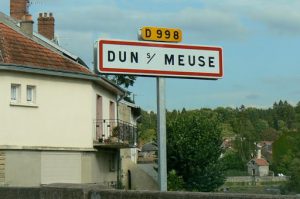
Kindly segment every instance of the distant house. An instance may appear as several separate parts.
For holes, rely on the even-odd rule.
[[[268,176],[269,174],[269,164],[266,159],[261,156],[261,147],[259,146],[257,154],[257,157],[250,160],[247,164],[248,170],[248,174],[252,176]]]
[[[52,14],[44,13],[39,15],[38,33],[33,32],[33,21],[27,10],[28,0],[11,0],[11,17],[0,12],[0,160],[0,185],[11,186],[36,186],[53,183],[94,183],[115,185],[118,178],[118,159],[121,148],[128,148],[135,147],[137,135],[136,127],[131,121],[125,122],[119,120],[117,111],[118,104],[127,91],[89,70],[81,60],[81,59],[54,43],[54,18]]]
[[[158,148],[155,144],[155,143],[150,142],[152,143],[148,143],[142,146],[141,150],[139,152],[138,159],[138,163],[145,164],[153,164],[157,158],[157,154]]]

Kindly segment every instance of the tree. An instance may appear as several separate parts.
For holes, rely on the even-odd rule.
[[[169,191],[180,191],[184,190],[184,182],[182,176],[179,176],[177,175],[175,170],[171,170],[168,174],[168,179],[167,186]]]
[[[177,113],[176,117],[167,117],[167,146],[168,168],[169,171],[174,170],[178,176],[182,176],[184,183],[184,189],[191,191],[212,191],[214,190],[224,183],[224,170],[219,158],[222,152],[221,145],[222,144],[221,131],[219,123],[218,115],[211,110],[203,110],[199,111],[182,111],[181,113]]]
[[[112,81],[118,85],[124,86],[125,88],[129,88],[128,87],[133,85],[136,79],[136,76],[130,75],[106,75],[107,78]]]
[[[300,192],[300,147],[299,149],[300,141],[300,131],[296,131],[298,132],[286,132],[280,136],[280,138],[274,142],[273,147],[273,165],[276,173],[282,173],[288,176],[290,176],[290,180],[287,184],[285,188],[288,192]]]
[[[300,156],[298,156],[299,158],[294,158],[296,159],[292,160],[289,167],[290,173],[289,173],[291,177],[290,180],[287,185],[287,189],[292,192],[300,193],[300,160]]]
[[[243,161],[241,159],[239,155],[236,151],[230,151],[226,153],[222,159],[224,166],[226,170],[231,170],[244,171],[245,169],[245,165]]]

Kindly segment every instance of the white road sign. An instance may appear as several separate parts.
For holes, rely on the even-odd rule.
[[[222,47],[188,45],[176,44],[133,41],[107,40],[98,40],[98,69],[100,73],[113,74],[130,74],[135,75],[158,76],[193,78],[198,78],[217,79],[223,77],[223,66]]]

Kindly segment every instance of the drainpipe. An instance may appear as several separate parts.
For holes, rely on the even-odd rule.
[[[118,149],[117,152],[117,189],[122,189],[121,182],[121,165],[122,167],[121,162],[122,164],[121,159],[121,155],[120,153],[121,149]],[[117,105],[117,126],[119,126],[119,102],[126,97],[128,93],[126,91],[126,93],[120,96],[118,100],[118,97],[116,101],[117,102],[116,107]],[[120,139],[120,131],[119,134],[119,138],[117,139]]]

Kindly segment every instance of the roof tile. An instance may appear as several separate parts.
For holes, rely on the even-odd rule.
[[[255,159],[256,164],[259,166],[268,166],[269,164],[265,159],[259,158],[261,159]]]
[[[0,48],[2,56],[4,60],[0,59],[0,61],[5,63],[14,64],[24,65],[32,67],[48,69],[61,71],[74,72],[79,73],[92,74],[87,68],[73,61],[68,58],[49,49],[36,42],[25,36],[19,33],[8,26],[0,22]]]

